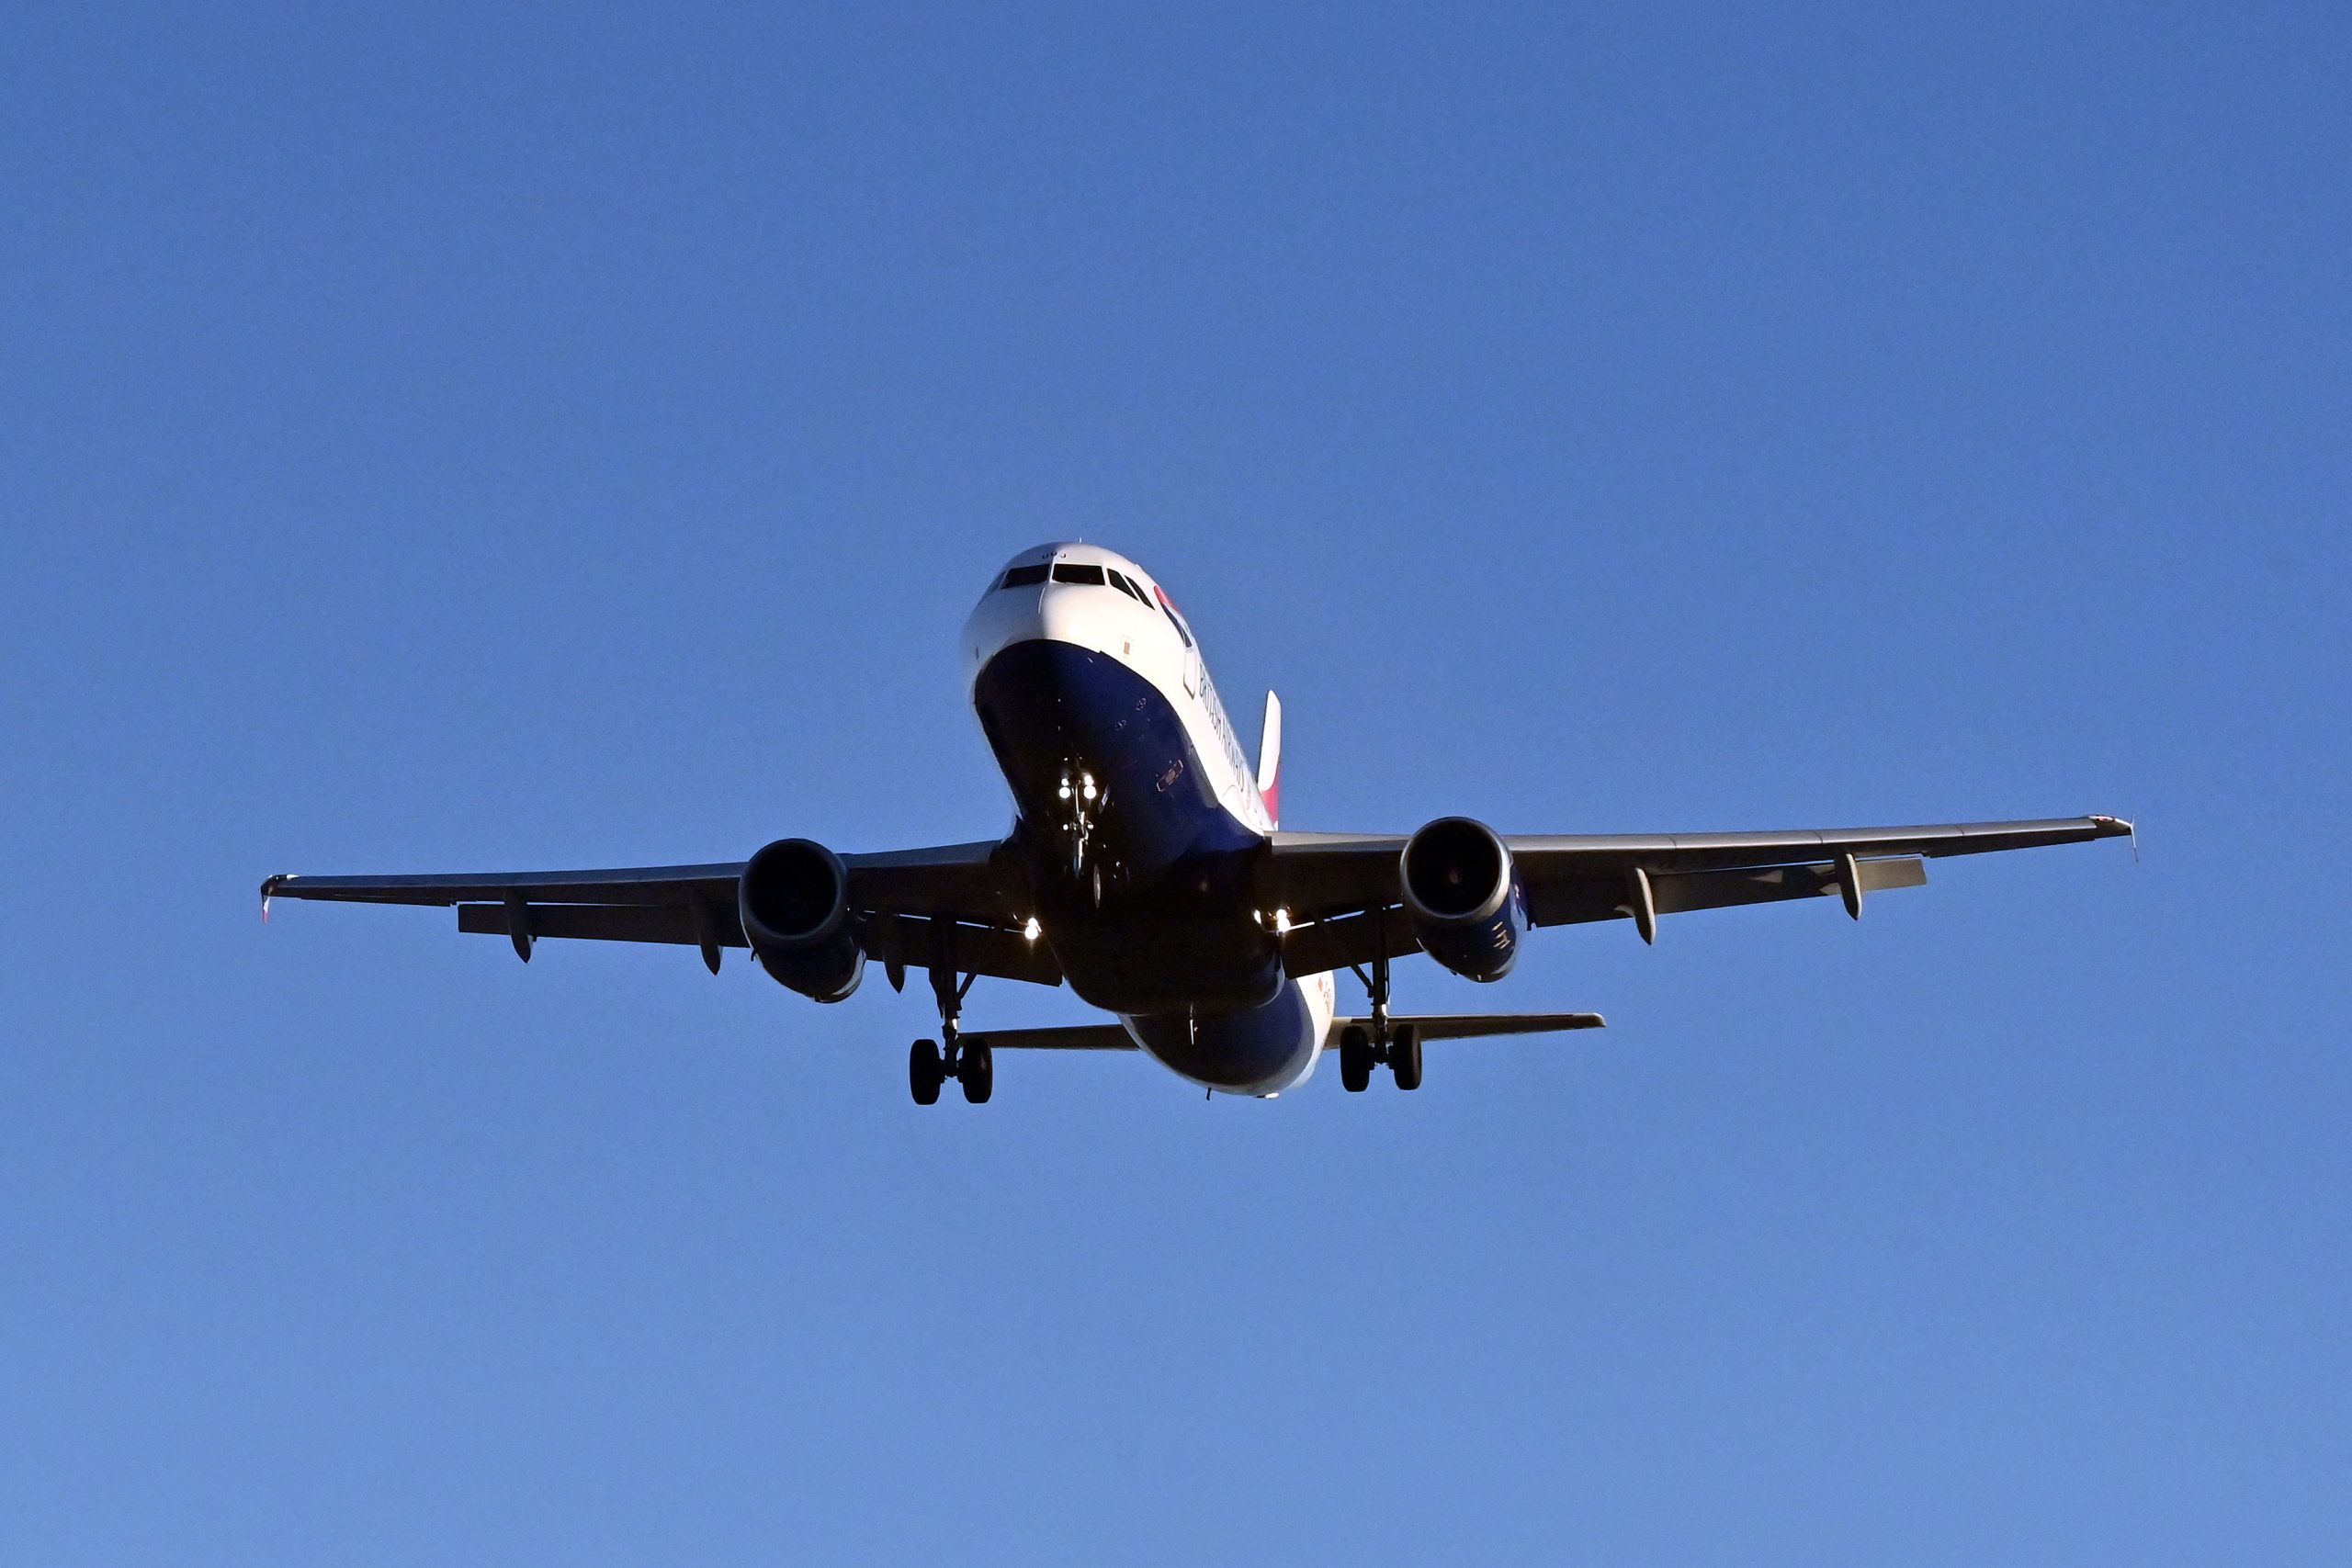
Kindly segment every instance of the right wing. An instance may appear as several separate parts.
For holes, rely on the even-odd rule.
[[[1861,893],[1924,885],[1924,858],[2007,851],[2129,835],[2132,824],[2112,817],[2089,817],[1951,825],[1744,833],[1566,835],[1505,835],[1535,927],[1627,918],[1645,923],[1656,915],[1842,893],[1857,908]],[[1286,912],[1292,923],[1284,939],[1284,965],[1294,976],[1317,973],[1419,951],[1400,905],[1399,864],[1407,836],[1278,832],[1273,836],[1261,900]],[[1856,886],[1846,887],[1844,867],[1851,863]]]
[[[738,915],[737,890],[744,863],[548,872],[345,876],[272,875],[261,886],[266,909],[272,897],[457,908],[460,931],[508,936],[526,957],[531,942],[541,937],[654,942],[698,947],[715,971],[721,948],[748,946]],[[1062,976],[1048,950],[1023,935],[1026,918],[994,840],[910,851],[842,855],[860,946],[876,962],[927,968],[941,961],[943,939],[958,971],[1058,986]]]

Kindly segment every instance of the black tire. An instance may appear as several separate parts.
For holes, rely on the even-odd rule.
[[[909,1061],[910,1086],[913,1100],[920,1105],[934,1105],[939,1099],[945,1074],[944,1065],[936,1043],[929,1040],[918,1040],[911,1045]]]
[[[966,1043],[961,1049],[957,1072],[966,1101],[976,1105],[988,1103],[992,1092],[992,1053],[985,1043]]]
[[[1340,1066],[1343,1089],[1349,1093],[1362,1093],[1368,1087],[1373,1068],[1371,1043],[1366,1032],[1360,1027],[1351,1026],[1342,1030],[1340,1044]]]
[[[1422,1082],[1422,1062],[1420,1042],[1416,1031],[1411,1026],[1401,1026],[1395,1030],[1388,1050],[1390,1069],[1397,1089],[1408,1091],[1417,1089]]]

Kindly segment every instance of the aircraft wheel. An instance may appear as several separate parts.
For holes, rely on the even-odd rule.
[[[1339,1055],[1341,1079],[1344,1089],[1351,1093],[1361,1093],[1368,1087],[1373,1067],[1371,1043],[1366,1032],[1360,1027],[1349,1026],[1341,1032]]]
[[[922,1106],[937,1103],[945,1075],[945,1067],[937,1044],[927,1039],[915,1041],[910,1049],[909,1062],[910,1086],[914,1101]]]
[[[986,1104],[992,1094],[992,1053],[985,1043],[967,1043],[962,1047],[957,1071],[965,1099],[971,1104]]]
[[[1420,1043],[1417,1032],[1408,1025],[1395,1029],[1388,1050],[1389,1064],[1396,1085],[1401,1090],[1410,1091],[1419,1089],[1422,1080],[1422,1062]]]

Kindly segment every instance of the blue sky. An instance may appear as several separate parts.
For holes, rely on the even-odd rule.
[[[1037,1562],[2178,1562],[2334,1561],[2352,1526],[2346,807],[2351,33],[2336,7],[884,9],[165,9],[32,6],[0,31],[0,1557],[34,1563]],[[1787,827],[2118,811],[2143,823],[2143,863],[2118,844],[1945,864],[1852,927],[1833,903],[1545,935],[1498,992],[1404,969],[1402,1004],[1599,1008],[1606,1034],[1433,1049],[1424,1090],[1210,1103],[1140,1059],[1006,1061],[989,1108],[910,1106],[901,1064],[928,1005],[877,985],[831,1010],[683,953],[548,945],[529,967],[436,912],[254,908],[263,874],[731,859],[786,833],[865,850],[991,833],[1008,808],[961,694],[953,632],[990,570],[1021,546],[1075,535],[1137,555],[1182,597],[1237,711],[1284,695],[1289,826],[1391,830],[1460,810],[1519,831]],[[983,982],[976,1024],[1080,1018],[1072,998]]]

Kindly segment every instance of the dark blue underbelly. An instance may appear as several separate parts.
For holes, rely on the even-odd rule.
[[[1286,1087],[1305,1069],[1317,1044],[1312,1031],[1313,1018],[1298,984],[1284,980],[1272,999],[1260,1007],[1243,1011],[1193,1019],[1172,1016],[1134,1018],[1130,1022],[1151,1054],[1174,1070],[1199,1082],[1243,1093]]]
[[[1175,709],[1157,689],[1116,659],[1067,643],[1041,639],[1012,644],[993,656],[976,679],[974,699],[984,731],[1015,798],[1020,817],[1016,833],[1047,940],[1074,990],[1091,1004],[1122,1013],[1168,1016],[1238,1014],[1277,1004],[1288,990],[1271,933],[1253,919],[1251,886],[1264,840],[1224,808]],[[1092,779],[1097,795],[1091,804],[1080,798],[1081,781]]]

